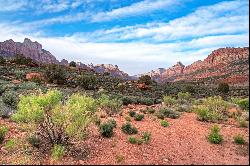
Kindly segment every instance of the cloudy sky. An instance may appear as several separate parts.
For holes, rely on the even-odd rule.
[[[60,60],[64,58],[69,60],[80,61],[86,64],[92,63],[95,64],[117,64],[120,69],[132,75],[146,72],[161,67],[170,67],[180,60],[183,64],[187,65],[197,60],[203,60],[213,50],[222,47],[240,47],[249,46],[249,4],[248,0],[234,0],[230,1],[212,0],[207,1],[203,0],[0,0],[0,42],[11,38],[15,41],[22,42],[25,37],[27,37],[42,44],[44,48],[49,51]]]

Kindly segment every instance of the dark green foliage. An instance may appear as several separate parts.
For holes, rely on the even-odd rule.
[[[170,126],[169,125],[169,123],[165,120],[161,120],[160,122],[161,126],[166,127]]]
[[[145,143],[148,144],[150,142],[151,138],[151,133],[149,132],[143,132],[142,135],[142,137]]]
[[[123,124],[121,128],[124,133],[127,134],[132,135],[133,134],[137,134],[138,132],[137,128],[136,128],[133,126],[132,126],[130,122],[125,122],[127,123]]]
[[[180,117],[180,113],[172,110],[168,108],[161,108],[157,113],[156,111],[156,116],[160,119],[164,119],[166,117],[174,119],[176,119]]]
[[[1,56],[0,57],[0,65],[1,65],[5,63],[5,59]]]
[[[243,137],[244,136],[238,135],[237,135],[233,137],[234,141],[236,144],[240,144],[241,145],[246,143],[246,142]]]
[[[128,140],[131,144],[136,144],[137,143],[137,139],[134,137],[129,137]]]
[[[141,83],[145,83],[147,85],[151,85],[152,84],[152,80],[150,76],[146,75],[140,77],[139,78],[138,82]]]
[[[147,112],[151,114],[155,113],[156,110],[152,108],[148,108],[147,111]]]
[[[81,86],[82,87],[87,90],[93,90],[97,88],[97,79],[96,75],[92,74],[83,74],[79,77],[78,77],[77,81],[77,85]]]
[[[40,138],[37,138],[39,137],[35,135],[31,135],[31,136],[27,138],[28,142],[34,147],[39,148],[41,142]]]
[[[16,109],[18,101],[18,94],[16,92],[12,91],[7,91],[3,94],[2,98],[3,102],[8,106],[12,108]]]
[[[136,114],[136,112],[131,110],[129,112],[130,117],[134,117]]]
[[[220,83],[218,86],[218,91],[222,93],[228,93],[229,91],[229,85],[226,83]]]
[[[13,60],[13,62],[19,65],[32,65],[33,61],[31,58],[23,56],[24,55],[16,55]]]
[[[193,86],[189,85],[188,85],[186,86],[185,87],[184,92],[187,92],[192,94],[195,93],[195,90]]]
[[[8,132],[8,128],[6,126],[2,126],[1,128],[0,126],[0,144],[3,143],[3,142],[5,138],[6,133]]]
[[[70,68],[71,67],[76,67],[76,62],[72,61],[69,63]]]
[[[134,118],[136,121],[140,121],[144,118],[144,114],[136,114],[134,117]]]
[[[208,139],[211,143],[216,144],[220,144],[223,140],[223,136],[218,132],[220,132],[220,128],[216,125],[212,126],[210,134],[208,135]]]
[[[105,137],[109,137],[107,138],[112,137],[113,133],[114,125],[112,123],[108,122],[104,123],[99,126],[99,130],[102,136]]]
[[[45,75],[49,82],[52,83],[61,84],[65,84],[67,79],[67,74],[65,70],[64,66],[61,65],[51,64],[46,67]]]
[[[111,124],[113,128],[116,128],[117,126],[117,124],[115,120],[113,119],[109,119],[108,122],[109,123]]]
[[[138,101],[139,105],[140,104],[149,106],[154,104],[154,100],[151,98],[140,98]]]
[[[249,111],[249,98],[244,98],[246,99],[237,100],[239,101],[235,104],[237,104],[244,110]]]

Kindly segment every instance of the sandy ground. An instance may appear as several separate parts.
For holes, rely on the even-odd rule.
[[[90,126],[90,132],[85,140],[77,146],[86,150],[86,156],[74,158],[68,155],[67,155],[60,161],[52,161],[47,155],[43,154],[35,159],[29,156],[29,162],[37,164],[156,164],[169,164],[173,165],[178,164],[211,164],[227,164],[234,165],[248,164],[249,162],[248,152],[249,146],[249,133],[248,128],[240,128],[234,124],[219,124],[224,140],[222,144],[218,145],[208,143],[207,136],[213,123],[200,122],[196,119],[196,115],[193,113],[183,113],[179,119],[165,119],[170,123],[169,127],[165,128],[160,125],[160,120],[147,113],[142,121],[135,121],[131,118],[131,123],[138,128],[139,133],[133,136],[140,138],[142,131],[148,131],[152,133],[152,138],[149,144],[142,143],[142,145],[132,144],[128,142],[129,135],[122,133],[121,128],[122,124],[126,122],[124,117],[128,115],[125,110],[122,117],[118,115],[114,118],[117,122],[117,128],[115,129],[114,136],[110,138],[104,138],[100,135],[96,126]],[[0,163],[5,163],[12,160],[13,156],[18,156],[18,153],[5,153],[1,147],[0,156]],[[247,145],[236,145],[233,141],[233,137],[238,134],[242,134],[247,142]],[[15,128],[11,129],[12,133],[7,136],[7,140],[10,137],[14,137],[17,132]],[[1,119],[0,124],[11,125],[13,124]],[[119,162],[118,158],[122,158]]]

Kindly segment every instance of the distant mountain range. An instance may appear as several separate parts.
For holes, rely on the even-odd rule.
[[[203,61],[199,60],[190,65],[186,66],[179,62],[175,65],[169,68],[159,68],[150,72],[142,74],[135,76],[130,76],[126,73],[120,70],[117,65],[105,64],[100,64],[96,65],[90,64],[87,65],[77,61],[77,66],[84,69],[93,70],[98,73],[102,73],[109,72],[112,76],[117,77],[124,79],[131,80],[137,79],[138,77],[143,75],[147,75],[151,76],[151,78],[160,83],[164,82],[187,81],[194,81],[217,82],[226,82],[230,84],[249,85],[249,47],[245,47],[243,48],[222,48],[215,50]],[[50,52],[43,49],[41,44],[37,42],[33,42],[29,39],[25,38],[23,43],[15,42],[11,39],[0,43],[0,56],[8,57],[12,57],[17,54],[21,54],[34,60],[43,63],[52,63],[65,65],[69,65],[68,61],[64,59],[59,62]]]

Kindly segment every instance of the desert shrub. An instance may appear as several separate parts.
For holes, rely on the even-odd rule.
[[[28,137],[27,140],[33,147],[39,148],[41,142],[40,138],[36,135],[32,135]]]
[[[137,139],[134,137],[129,137],[128,140],[131,144],[136,144],[137,143]]]
[[[5,86],[1,85],[0,86],[0,95],[1,95],[5,92],[6,88]]]
[[[81,86],[82,87],[87,90],[95,90],[97,87],[97,79],[96,75],[92,74],[83,74],[77,78],[77,85]]]
[[[70,68],[71,67],[76,67],[76,62],[72,61],[69,63]]]
[[[218,91],[222,93],[228,93],[229,91],[229,85],[226,83],[220,83],[218,86]]]
[[[122,99],[123,105],[133,104],[137,104],[138,102],[138,97],[132,96],[124,96]]]
[[[143,97],[138,99],[138,103],[135,104],[140,104],[149,106],[154,104],[154,99],[150,98],[147,98]]]
[[[116,128],[117,126],[117,124],[115,120],[113,119],[109,119],[108,122],[109,123],[111,124],[113,128]]]
[[[173,106],[176,102],[176,99],[170,96],[164,96],[163,100],[165,105],[169,107]]]
[[[15,139],[9,139],[4,146],[6,150],[11,151],[15,149],[17,145],[17,140]]]
[[[183,100],[189,101],[191,98],[191,94],[187,92],[180,92],[176,95],[178,95],[178,99]]]
[[[237,144],[241,144],[241,145],[246,143],[246,142],[243,137],[244,136],[238,135],[237,135],[233,137],[235,143]]]
[[[61,65],[51,64],[47,66],[45,71],[45,75],[49,82],[52,83],[61,84],[65,84],[67,79],[67,74],[63,66]]]
[[[64,146],[59,144],[55,144],[52,149],[51,151],[51,155],[54,160],[58,160],[62,158],[64,155],[65,151],[65,147]]]
[[[181,112],[191,112],[191,107],[188,105],[185,104],[177,106],[176,111]]]
[[[96,108],[96,104],[94,99],[90,97],[82,96],[79,94],[74,94],[69,97],[68,100],[62,103],[63,96],[61,92],[56,90],[51,90],[44,94],[36,95],[22,96],[18,105],[18,110],[12,117],[12,121],[34,124],[38,127],[36,128],[37,132],[52,144],[63,144],[67,143],[69,138],[79,139],[83,137],[86,129],[89,123],[92,122]]]
[[[99,128],[99,130],[100,134],[104,137],[109,137],[107,138],[112,137],[113,133],[114,125],[112,123],[108,122],[101,124]]]
[[[130,117],[134,117],[136,114],[136,112],[132,110],[130,110],[129,113]]]
[[[147,132],[142,132],[142,137],[145,143],[148,144],[150,142],[151,138],[151,133],[146,131]]]
[[[30,65],[34,62],[33,61],[31,58],[23,56],[24,55],[16,55],[13,60],[13,62],[19,65]]]
[[[100,126],[101,122],[101,120],[97,115],[94,117],[94,121],[95,125]]]
[[[187,92],[193,94],[195,93],[195,90],[193,86],[189,85],[187,85],[186,87],[185,85],[184,92]]]
[[[0,144],[2,144],[5,138],[5,136],[7,133],[8,132],[8,128],[5,126],[1,126],[0,129]]]
[[[236,119],[239,124],[239,126],[243,128],[247,128],[248,126],[247,121],[244,119],[240,117],[239,117]]]
[[[17,71],[19,70],[15,71],[15,75],[16,79],[23,79],[25,76],[25,72],[23,71]]]
[[[148,108],[146,111],[151,114],[155,113],[156,110],[152,108]]]
[[[209,143],[210,142],[214,144],[220,144],[223,140],[223,136],[218,132],[220,132],[220,128],[216,125],[212,126],[210,133],[208,136]]]
[[[18,99],[18,94],[16,92],[12,91],[6,91],[2,96],[2,101],[8,106],[15,109],[17,107]]]
[[[3,118],[8,118],[12,115],[10,114],[13,114],[15,111],[16,110],[8,106],[3,102],[1,98],[0,99],[0,116]]]
[[[125,119],[126,121],[131,122],[131,118],[128,116],[126,116]]]
[[[130,122],[125,122],[127,123],[123,124],[121,128],[124,133],[127,134],[132,135],[133,134],[137,134],[138,132],[137,128],[133,126],[132,126]]]
[[[229,114],[228,109],[230,105],[229,103],[225,101],[219,96],[215,96],[213,97],[209,97],[203,100],[203,101],[202,105],[199,106],[195,112],[199,113],[198,114],[198,118],[200,118],[200,120],[207,121],[215,122],[228,119]]]
[[[1,56],[0,57],[0,65],[1,65],[5,63],[5,59]]]
[[[101,109],[102,109],[110,116],[114,114],[116,114],[120,112],[122,107],[122,102],[121,100],[116,98],[112,99],[110,99],[110,97],[104,94],[103,94],[99,97],[98,102],[98,104]]]
[[[123,155],[116,155],[115,157],[117,162],[119,163],[123,161],[125,158]]]
[[[151,77],[147,75],[146,75],[139,77],[139,78],[138,82],[141,83],[145,83],[145,85],[151,85],[153,83]]]
[[[143,140],[139,138],[137,140],[137,144],[140,145],[143,143]]]
[[[231,101],[236,104],[242,109],[248,111],[249,109],[249,98],[242,99],[236,98],[231,98]]]
[[[39,87],[37,83],[33,82],[24,82],[18,85],[19,89],[25,90],[29,90],[38,89]]]
[[[161,126],[166,127],[170,126],[169,125],[169,123],[165,120],[161,120],[160,122]]]
[[[180,113],[172,110],[173,109],[165,108],[161,108],[160,110],[156,112],[156,116],[160,119],[164,119],[166,117],[170,118],[175,119],[180,117]]]
[[[140,121],[144,118],[144,114],[136,114],[134,117],[134,118],[136,121]]]

